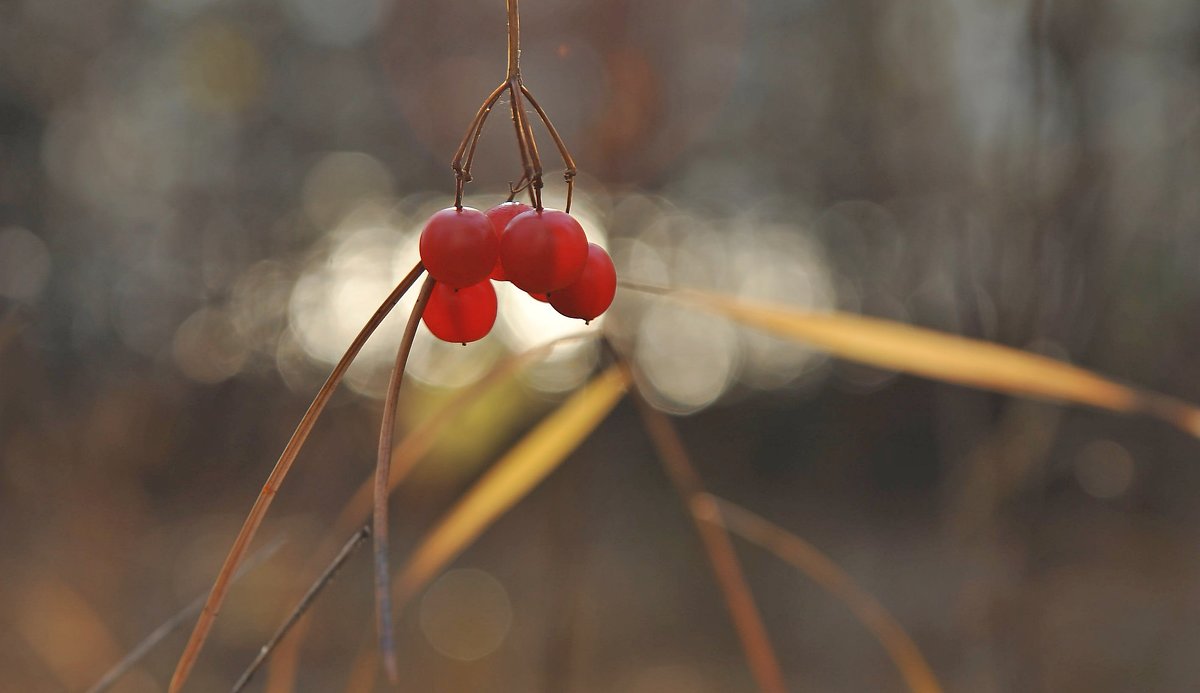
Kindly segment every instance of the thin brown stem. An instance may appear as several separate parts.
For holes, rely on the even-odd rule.
[[[400,390],[406,366],[420,321],[435,284],[433,277],[426,277],[407,324],[396,358],[385,397],[379,440],[373,495],[374,503],[375,590],[377,613],[378,644],[389,679],[394,684],[398,682],[398,672],[393,640],[393,630],[389,586],[390,582],[388,559],[388,501],[395,420]]]
[[[590,337],[586,332],[559,338],[521,353],[503,359],[475,383],[456,392],[447,402],[409,432],[395,448],[389,482],[389,492],[394,492],[449,426],[460,417],[465,410],[530,363],[551,353],[555,346]],[[332,550],[332,543],[359,524],[370,519],[372,509],[374,476],[364,482],[338,515],[316,555],[322,555]],[[289,691],[293,688],[298,650],[306,633],[310,618],[304,618],[299,622],[290,635],[276,651],[271,661],[268,690],[278,692]],[[372,654],[378,648],[371,647]]]
[[[316,580],[265,645],[261,648],[258,654],[232,688],[232,693],[239,693],[247,684],[276,646],[298,620],[309,608],[323,589],[331,582],[337,573],[353,553],[370,534],[371,530],[369,525],[365,525],[352,535],[331,563]]]
[[[462,163],[468,147],[481,128],[481,122],[485,120],[490,110],[503,93],[509,86],[507,80],[496,87],[483,102],[477,111],[457,149],[451,163],[453,169],[458,173],[463,171]]]
[[[451,163],[456,179],[456,206],[460,208],[463,191],[464,183],[471,180],[470,170],[478,140],[481,134],[485,122],[495,104],[503,93],[509,86],[507,81],[500,84],[484,101],[478,109],[456,151]]]
[[[752,674],[762,693],[786,693],[786,688],[781,668],[729,536],[723,527],[704,520],[713,512],[712,504],[676,430],[667,416],[652,407],[634,383],[630,390],[644,426],[677,492],[683,499],[699,535],[724,598]]]
[[[507,48],[507,79],[519,78],[520,74],[519,60],[520,56],[520,32],[519,9],[519,0],[506,0],[508,41]]]
[[[521,87],[522,93],[536,112],[556,146],[564,163],[564,178],[567,188],[565,211],[570,212],[575,177],[577,173],[576,164],[566,145],[547,114],[537,101],[530,90],[522,82]]]
[[[519,120],[519,127],[529,154],[530,163],[533,170],[529,185],[536,198],[535,208],[541,209],[542,165],[534,134],[524,107],[522,92],[524,87],[517,77],[512,92],[515,103],[514,108]]]
[[[509,186],[510,188],[510,193],[507,199],[508,202],[513,202],[516,196],[527,189],[528,185],[528,180],[522,176],[515,185],[510,182]]]
[[[522,122],[522,116],[518,99],[519,87],[513,79],[508,82],[508,90],[510,94],[510,106],[511,118],[514,126],[517,143],[521,159],[523,176],[528,180],[533,181],[534,172]],[[533,186],[530,184],[531,200],[533,193]]]
[[[187,680],[229,589],[233,575],[244,559],[251,543],[273,499],[337,386],[367,340],[404,294],[416,281],[425,270],[419,262],[385,300],[360,331],[316,395],[268,477],[235,540],[216,579],[170,682],[169,693],[177,693]]]
[[[860,587],[831,559],[810,543],[744,508],[724,499],[707,496],[711,512],[705,519],[726,529],[774,554],[795,567],[845,604],[872,633],[885,649],[913,693],[942,693],[941,685],[916,644],[896,619],[871,595]]]
[[[99,679],[86,693],[102,693],[107,690],[144,657],[161,641],[201,611],[207,595],[202,594],[154,630]],[[250,556],[237,571],[233,578],[234,582],[270,558],[284,544],[283,540],[277,540],[263,547]]]

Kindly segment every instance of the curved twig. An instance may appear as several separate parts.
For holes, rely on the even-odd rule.
[[[244,559],[251,543],[274,497],[337,386],[367,340],[404,294],[416,281],[425,270],[419,262],[385,300],[360,331],[316,395],[275,465],[246,518],[220,570],[186,646],[177,664],[169,686],[169,693],[177,693],[186,682],[227,594],[233,575]]]
[[[373,517],[374,531],[375,594],[376,598],[378,643],[389,679],[394,684],[398,682],[398,672],[393,641],[393,630],[389,589],[388,544],[388,511],[389,481],[393,448],[393,437],[397,404],[407,362],[419,324],[435,284],[433,277],[427,277],[411,313],[398,351],[385,397],[378,447],[373,491],[374,507]]]
[[[577,174],[576,164],[565,143],[545,111],[537,101],[530,90],[522,82],[521,87],[522,93],[537,113],[551,138],[554,142],[564,162],[564,178],[567,187],[565,211],[570,212],[574,183],[574,179]]]

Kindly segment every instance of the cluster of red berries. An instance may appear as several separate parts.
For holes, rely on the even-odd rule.
[[[468,207],[449,207],[431,216],[420,236],[420,255],[425,268],[436,282],[422,318],[433,335],[447,342],[466,343],[483,338],[491,329],[497,316],[497,298],[491,280],[508,281],[540,301],[547,302],[563,316],[591,321],[610,306],[616,291],[616,273],[609,255],[596,244],[589,243],[581,225],[566,212],[549,209],[535,209],[520,202],[505,202],[484,212]]]

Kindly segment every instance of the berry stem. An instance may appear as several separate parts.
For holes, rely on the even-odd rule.
[[[510,110],[522,164],[523,178],[529,181],[529,191],[532,205],[537,209],[541,209],[540,198],[538,194],[540,186],[534,183],[541,180],[540,161],[537,160],[536,145],[532,143],[532,134],[528,127],[520,97],[520,88],[518,78],[511,78],[508,84],[508,89],[510,96]]]
[[[393,684],[399,681],[394,645],[388,554],[388,501],[395,420],[400,388],[417,329],[436,282],[430,275],[425,279],[405,329],[386,392],[377,453],[377,460],[374,483],[374,512],[373,516],[375,577],[375,590],[377,613],[378,644],[388,677]]]
[[[169,693],[178,693],[187,680],[211,629],[230,586],[233,576],[245,557],[251,543],[282,483],[337,386],[367,340],[404,294],[426,270],[419,262],[385,300],[355,338],[316,395],[281,454],[246,518],[220,570],[186,646],[177,663],[169,685]]]
[[[542,183],[542,165],[530,119],[525,111],[524,100],[528,100],[551,136],[564,162],[564,179],[566,183],[566,211],[570,212],[576,169],[575,161],[546,113],[523,82],[520,67],[520,33],[519,0],[506,0],[507,28],[507,61],[506,78],[482,103],[470,124],[451,162],[456,178],[456,207],[461,210],[465,184],[472,180],[470,170],[486,119],[501,96],[507,91],[510,97],[510,110],[522,165],[522,176],[516,187],[510,186],[510,200],[523,189],[527,190],[533,207],[539,210],[543,208],[541,197]]]
[[[529,166],[527,173],[529,180],[529,186],[534,199],[533,206],[537,209],[542,209],[540,192],[542,187],[542,166],[534,135],[524,105],[522,94],[524,88],[519,75],[510,82],[510,91],[514,122],[517,128],[519,144],[527,151]]]
[[[574,181],[577,171],[576,164],[565,143],[557,131],[547,114],[534,97],[531,91],[522,83],[520,87],[523,95],[534,108],[546,129],[559,151],[565,165],[564,178],[567,186],[567,190],[565,211],[570,212]]]
[[[506,0],[508,44],[507,59],[507,79],[511,80],[520,78],[520,68],[519,64],[520,52],[519,0]]]
[[[452,160],[451,165],[456,177],[456,207],[461,208],[461,201],[464,184],[472,179],[470,173],[476,147],[485,121],[491,110],[500,97],[510,86],[507,81],[497,86],[481,105],[470,124]]]

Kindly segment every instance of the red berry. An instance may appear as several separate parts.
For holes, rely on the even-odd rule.
[[[549,302],[548,294],[542,293],[531,292],[527,292],[529,296],[530,296],[538,301],[545,303]]]
[[[500,242],[500,258],[506,275],[511,282],[528,293],[548,293],[569,285],[578,278],[587,259],[588,245],[584,229],[568,214],[561,211],[546,209],[526,212],[514,217],[507,226]]]
[[[469,207],[457,208],[451,207],[440,211],[431,216],[422,232],[419,245],[422,262],[429,273],[438,283],[460,288],[476,284],[487,278],[497,262],[499,241],[490,221],[482,212]]]
[[[549,294],[549,302],[554,309],[564,316],[583,319],[589,321],[601,315],[612,303],[616,289],[616,273],[611,257],[600,247],[592,242],[589,247],[585,266],[579,278],[569,286]]]
[[[476,341],[487,335],[494,324],[497,314],[497,297],[490,280],[486,279],[474,285],[458,289],[440,282],[435,284],[423,315],[423,321],[430,332],[443,341],[461,343]]]
[[[531,211],[533,208],[523,203],[513,201],[509,201],[488,209],[485,214],[491,222],[497,238],[501,237],[509,221],[516,216],[527,211]],[[508,279],[498,257],[496,263],[490,275],[491,279],[503,281]]]

